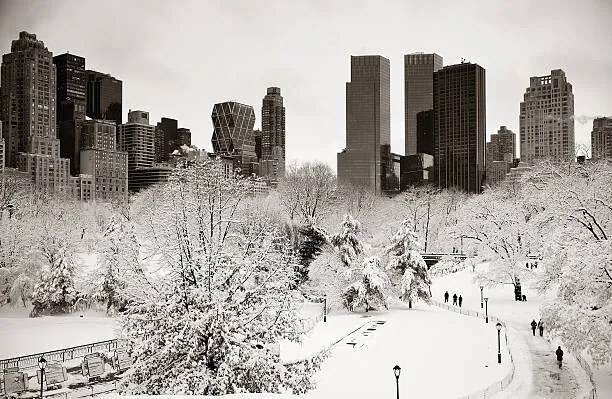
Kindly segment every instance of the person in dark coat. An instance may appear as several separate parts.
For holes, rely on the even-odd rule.
[[[449,298],[449,294],[447,290],[444,295],[444,302],[447,303],[448,303]]]
[[[556,355],[559,368],[560,370],[562,366],[563,354],[564,353],[562,349],[561,349],[559,345],[555,353]]]
[[[539,334],[542,338],[543,334],[543,330],[544,328],[542,320],[540,319],[538,323]]]
[[[455,293],[452,298],[453,298],[453,305],[457,305],[457,296]]]
[[[533,336],[535,336],[535,332],[536,330],[537,324],[535,320],[534,319],[531,323],[532,333],[533,331]]]
[[[458,304],[460,308],[462,305],[463,299],[461,295],[460,295],[458,299]]]

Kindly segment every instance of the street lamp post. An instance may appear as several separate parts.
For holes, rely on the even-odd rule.
[[[481,310],[484,307],[483,302],[483,292],[484,286],[480,286],[481,298]]]
[[[327,299],[327,295],[325,293],[324,298],[324,320],[322,321],[326,322],[326,318],[327,308],[326,303]]]
[[[500,341],[500,333],[502,326],[502,325],[499,321],[496,325],[498,341],[498,363],[501,364],[501,358]]]
[[[485,304],[485,317],[486,315],[485,320],[487,324],[488,322],[488,299],[490,298],[486,297],[484,298]]]
[[[40,381],[40,398],[42,399],[43,397],[43,383],[45,370],[47,363],[47,362],[42,355],[40,359],[39,357],[39,367],[41,372]]]
[[[399,399],[399,378],[401,371],[401,370],[400,366],[397,365],[393,367],[394,374],[396,379],[396,398]]]

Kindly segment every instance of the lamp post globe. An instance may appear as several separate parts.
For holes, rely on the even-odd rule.
[[[399,399],[399,377],[401,372],[401,368],[398,364],[393,367],[393,371],[396,379],[396,398]]]
[[[42,356],[41,356],[38,361],[40,370],[41,370],[40,381],[40,398],[42,399],[43,397],[43,386],[44,374],[47,363],[46,359]]]
[[[500,334],[502,326],[503,325],[499,322],[497,322],[496,327],[497,331],[498,343],[498,363],[501,364],[501,358],[500,341]]]

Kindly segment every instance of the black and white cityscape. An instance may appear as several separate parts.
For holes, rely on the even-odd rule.
[[[251,399],[317,398],[612,399],[612,57],[612,3],[603,0],[481,1],[370,1],[304,2],[187,0],[168,2],[136,0],[0,0],[0,399],[187,396]]]

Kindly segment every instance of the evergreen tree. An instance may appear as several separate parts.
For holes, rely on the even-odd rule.
[[[339,252],[340,258],[345,266],[350,266],[355,259],[361,254],[363,253],[363,246],[357,236],[361,231],[361,223],[350,215],[345,215],[344,220],[343,220],[340,233],[336,234],[331,237],[331,243]]]
[[[429,287],[431,283],[428,273],[427,266],[420,253],[421,249],[421,245],[411,222],[405,219],[400,228],[392,238],[392,244],[386,249],[389,256],[389,261],[388,268],[400,276],[399,286],[401,299],[408,302],[411,308],[413,302],[419,298],[429,302],[431,296]]]
[[[42,255],[49,265],[49,270],[43,272],[41,280],[35,287],[32,301],[34,306],[30,316],[37,316],[48,313],[50,314],[69,313],[76,298],[76,291],[74,285],[75,266],[71,255],[62,244],[50,243],[43,248]]]
[[[299,265],[296,265],[297,279],[298,284],[301,284],[308,280],[308,274],[309,266],[322,251],[323,247],[328,241],[325,231],[317,227],[313,224],[308,224],[298,229],[302,238],[299,248]]]
[[[356,307],[364,307],[366,312],[372,309],[376,309],[381,306],[388,308],[386,297],[386,288],[388,285],[388,277],[381,268],[381,259],[375,256],[371,256],[363,261],[361,275],[359,279],[344,290],[342,294],[345,307],[351,311]]]
[[[96,281],[100,281],[103,283],[95,288],[92,297],[99,301],[106,303],[108,313],[112,313],[125,310],[128,300],[128,296],[125,291],[127,287],[127,280],[129,275],[135,272],[141,272],[138,263],[138,243],[133,230],[129,224],[123,223],[117,220],[113,217],[109,223],[102,237],[102,247],[98,258],[99,268],[96,274]]]

